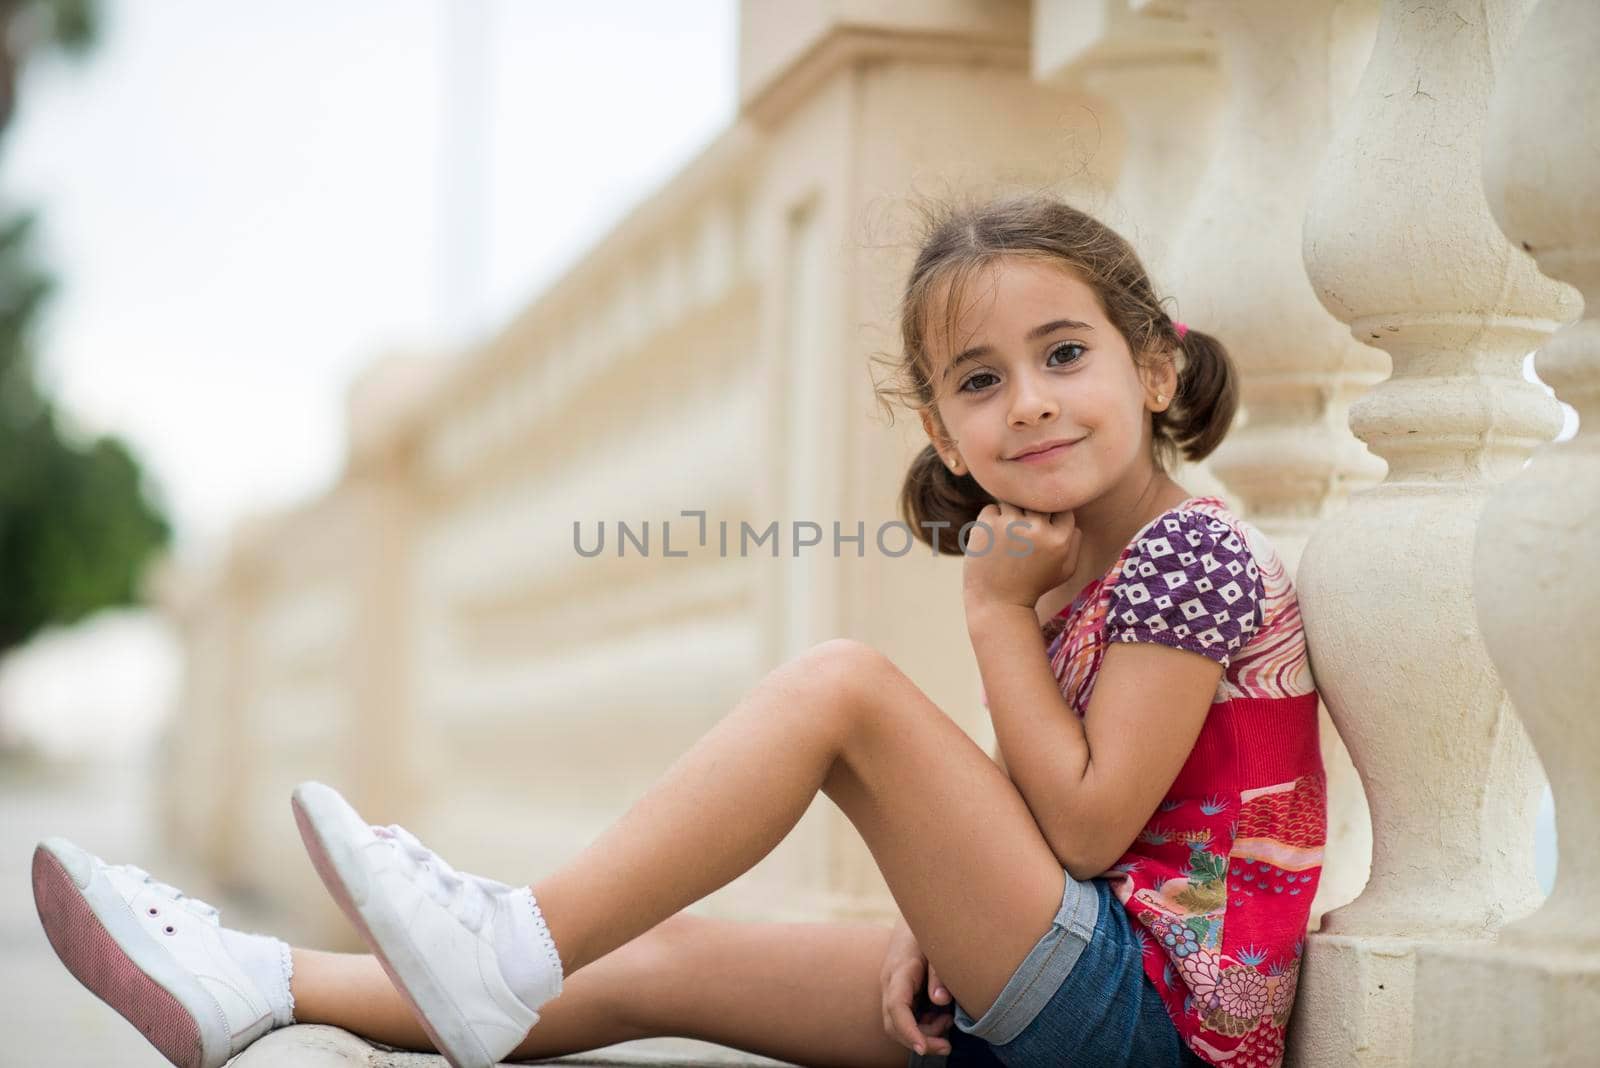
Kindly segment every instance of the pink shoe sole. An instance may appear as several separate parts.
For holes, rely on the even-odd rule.
[[[181,1002],[130,958],[95,913],[79,886],[57,857],[41,844],[35,851],[32,864],[32,883],[37,912],[49,942],[68,970],[84,986],[124,1017],[173,1064],[185,1068],[202,1068],[205,1058],[201,1035],[195,1020]]]
[[[294,796],[291,801],[297,826],[314,867],[325,886],[342,911],[359,932],[388,976],[395,989],[411,1008],[417,1020],[438,1052],[455,1068],[463,1067],[431,1024],[366,923],[350,894],[314,824],[298,796]]]

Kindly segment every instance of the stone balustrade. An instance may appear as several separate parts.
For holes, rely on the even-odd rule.
[[[990,741],[960,616],[922,607],[958,601],[959,569],[916,553],[893,559],[870,551],[921,430],[875,419],[867,357],[896,347],[895,301],[912,253],[909,209],[919,197],[1048,188],[1105,217],[1141,247],[1175,314],[1226,341],[1244,376],[1242,420],[1212,462],[1179,475],[1194,490],[1218,493],[1268,532],[1296,572],[1325,718],[1331,833],[1289,1037],[1294,1066],[1574,1062],[1598,1044],[1600,944],[1592,911],[1595,729],[1580,711],[1595,688],[1594,583],[1582,565],[1594,540],[1594,430],[1554,447],[1560,405],[1522,373],[1525,356],[1582,416],[1600,415],[1596,176],[1600,7],[1585,0],[1073,0],[935,5],[850,0],[826,6],[745,4],[739,120],[482,348],[441,359],[390,361],[352,395],[351,457],[340,483],[303,507],[245,525],[225,559],[172,587],[191,653],[170,829],[195,855],[304,916],[303,939],[354,945],[298,856],[283,799],[295,779],[327,777],[383,822],[404,821],[470,871],[528,880],[578,851],[774,663],[819,639],[848,634],[883,648],[985,745]],[[869,855],[832,806],[818,803],[773,855],[695,909],[746,918],[883,918],[893,908]],[[1548,773],[1563,834],[1557,893],[1543,903],[1532,873],[1533,810]],[[719,529],[816,522],[822,552],[719,553]],[[575,552],[574,521],[584,537],[650,522],[652,555]],[[827,551],[831,523],[852,534],[862,521],[869,552]],[[254,861],[229,845],[239,828],[272,846]],[[215,752],[251,754],[219,770]]]
[[[1317,524],[1301,562],[1299,585],[1316,678],[1364,782],[1373,820],[1372,876],[1357,900],[1328,914],[1310,941],[1300,987],[1315,1010],[1301,1016],[1291,1049],[1301,1063],[1405,1064],[1412,1060],[1416,1022],[1437,1009],[1417,982],[1417,961],[1440,947],[1477,943],[1537,904],[1530,830],[1543,780],[1535,754],[1486,647],[1474,603],[1473,553],[1486,500],[1562,424],[1557,403],[1522,376],[1525,354],[1578,312],[1576,293],[1540,274],[1531,258],[1503,234],[1489,213],[1481,181],[1485,124],[1492,85],[1532,4],[1512,3],[1384,4],[1373,52],[1352,107],[1322,162],[1305,225],[1306,266],[1321,301],[1360,340],[1390,353],[1394,373],[1352,406],[1351,429],[1390,465],[1387,478]]]
[[[1600,622],[1593,613],[1597,591],[1587,565],[1600,539],[1600,468],[1595,461],[1600,413],[1600,210],[1593,192],[1600,187],[1600,67],[1600,7],[1582,0],[1543,0],[1528,18],[1516,45],[1496,68],[1502,72],[1490,103],[1482,173],[1487,204],[1511,245],[1527,251],[1545,275],[1578,288],[1586,317],[1548,337],[1535,357],[1539,376],[1580,413],[1578,437],[1540,449],[1526,467],[1493,490],[1478,520],[1471,571],[1476,619],[1492,661],[1551,783],[1561,832],[1558,876],[1553,892],[1535,913],[1500,925],[1493,938],[1423,945],[1417,949],[1416,1003],[1430,1008],[1415,1014],[1414,1063],[1433,1066],[1486,1063],[1581,1064],[1600,1047],[1600,923],[1594,909],[1600,799],[1595,784],[1600,742],[1591,708],[1600,680]],[[1509,852],[1519,869],[1499,887],[1502,900],[1523,912],[1523,842],[1514,839],[1486,844]],[[1498,828],[1514,837],[1519,826]]]

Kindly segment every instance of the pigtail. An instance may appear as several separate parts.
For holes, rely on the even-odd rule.
[[[1173,405],[1158,416],[1156,431],[1174,444],[1190,462],[1203,460],[1219,445],[1232,423],[1238,406],[1238,372],[1225,348],[1215,337],[1189,327],[1180,337],[1174,330],[1173,341],[1184,355]]]
[[[958,543],[958,534],[964,524],[974,521],[983,508],[994,501],[970,474],[958,475],[949,469],[930,443],[920,451],[911,464],[904,481],[900,496],[901,515],[917,539],[945,555],[964,555]],[[925,523],[949,523],[946,527],[929,528]]]

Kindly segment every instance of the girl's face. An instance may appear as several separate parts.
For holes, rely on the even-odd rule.
[[[946,462],[959,474],[969,473],[996,499],[1041,513],[1069,512],[1154,473],[1149,413],[1167,409],[1175,393],[1176,373],[1171,358],[1156,359],[1148,371],[1136,366],[1125,338],[1107,319],[1094,292],[1068,268],[1037,259],[1004,257],[973,275],[955,331],[944,337],[946,289],[928,311],[927,330],[939,426],[925,411],[922,424]],[[1022,454],[1059,442],[1066,443],[1028,457]]]

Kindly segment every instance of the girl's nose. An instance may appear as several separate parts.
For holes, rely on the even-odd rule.
[[[1029,375],[1022,375],[1015,379],[1015,387],[1012,397],[1009,414],[1011,425],[1016,426],[1027,425],[1057,413],[1058,406],[1047,390]]]

